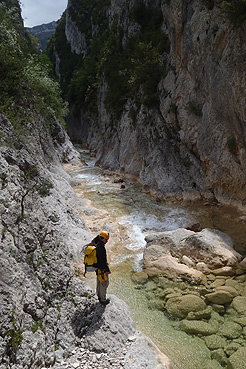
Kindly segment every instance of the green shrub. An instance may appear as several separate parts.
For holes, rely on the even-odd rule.
[[[23,334],[22,336],[23,330],[17,327],[17,322],[15,316],[15,311],[13,311],[11,315],[12,315],[12,322],[13,328],[12,328],[7,332],[6,337],[8,337],[8,341],[6,346],[6,350],[7,354],[10,358],[10,362],[15,362],[16,353],[17,349],[20,345],[23,339]]]
[[[52,125],[54,117],[58,118],[63,122],[68,110],[62,99],[59,84],[50,77],[50,64],[46,56],[38,56],[37,52],[36,41],[25,32],[25,36],[21,31],[21,25],[18,16],[18,8],[16,7],[10,9],[1,3],[0,6],[0,55],[5,57],[0,57],[0,71],[1,79],[0,102],[0,112],[6,114],[19,136],[24,140],[26,133],[26,123],[31,120],[32,111],[41,112],[48,122]],[[11,7],[11,1],[8,5]],[[31,55],[34,51],[36,54]]]
[[[60,68],[63,91],[75,113],[79,113],[82,107],[85,107],[86,112],[93,113],[94,119],[97,114],[97,99],[98,87],[101,82],[101,75],[105,76],[107,88],[104,104],[107,110],[112,116],[112,120],[117,121],[121,115],[126,102],[130,97],[137,105],[143,104],[149,107],[157,107],[159,103],[157,86],[162,76],[166,75],[166,60],[163,55],[169,52],[169,40],[161,29],[163,18],[161,9],[157,7],[146,6],[142,0],[132,9],[130,17],[141,26],[139,34],[127,40],[123,40],[124,32],[121,26],[121,21],[118,17],[110,28],[104,12],[111,1],[105,0],[88,0],[81,2],[71,0],[69,10],[70,16],[86,39],[87,53],[85,57],[80,56],[80,60],[75,57],[65,39],[65,17],[59,22],[54,40],[56,49],[61,60]],[[92,25],[94,25],[94,33],[92,34]]]
[[[237,153],[237,142],[235,138],[236,137],[229,137],[227,140],[227,146],[231,154],[236,155]]]
[[[4,105],[9,101],[11,96],[21,96],[20,87],[19,87],[22,82],[23,74],[24,58],[23,53],[21,47],[20,37],[11,20],[11,16],[7,8],[0,6],[0,56],[1,54],[0,63],[1,87],[0,96],[0,105]]]
[[[66,104],[64,104],[61,96],[61,92],[59,83],[50,78],[48,70],[45,68],[44,64],[41,64],[37,58],[31,57],[27,61],[26,65],[24,69],[24,75],[28,83],[28,87],[31,89],[34,94],[36,102],[36,106],[40,111],[46,118],[51,120],[57,117],[64,123],[64,118],[68,112],[68,108]]]
[[[34,334],[38,329],[45,333],[45,326],[44,328],[43,323],[40,319],[40,321],[37,321],[33,323],[31,329]]]
[[[223,11],[224,13],[233,25],[238,26],[242,24],[246,19],[246,0],[232,0],[230,1],[223,1],[222,6],[223,4]]]
[[[50,195],[51,191],[51,190],[54,186],[52,184],[45,182],[41,182],[40,184],[36,186],[36,189],[38,193],[41,197],[45,197]]]
[[[192,100],[193,101],[189,101],[185,108],[188,113],[188,114],[192,114],[198,116],[198,117],[202,117],[203,113],[202,115],[202,108],[196,101]]]
[[[204,5],[210,10],[212,10],[213,9],[215,0],[203,0]]]
[[[78,113],[81,106],[81,100],[88,106],[93,106],[96,100],[97,85],[96,66],[96,61],[93,56],[89,55],[89,56],[85,57],[81,67],[75,71],[68,88],[68,100],[73,103],[74,108]]]

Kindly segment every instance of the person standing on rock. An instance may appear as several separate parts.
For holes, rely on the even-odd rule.
[[[109,279],[108,275],[112,273],[111,272],[108,265],[107,259],[107,255],[106,251],[105,246],[109,239],[109,234],[107,231],[103,230],[93,241],[93,242],[96,247],[97,264],[98,268],[96,271],[97,276],[97,280],[96,293],[98,297],[99,302],[103,305],[107,305],[110,301],[106,296],[107,289],[109,284]]]

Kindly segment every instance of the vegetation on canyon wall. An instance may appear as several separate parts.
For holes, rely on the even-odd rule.
[[[38,40],[23,29],[18,7],[13,2],[12,6],[6,6],[5,2],[0,2],[0,55],[2,56],[0,62],[1,83],[0,102],[0,112],[5,113],[13,125],[16,129],[25,123],[34,111],[42,114],[46,119],[50,127],[55,117],[60,119],[65,123],[64,118],[67,112],[67,107],[63,103],[59,84],[51,78],[51,64],[46,55],[39,55]]]
[[[123,40],[124,33],[120,18],[115,19],[111,27],[109,27],[105,15],[106,8],[108,1],[92,3],[87,1],[82,4],[71,3],[69,10],[72,19],[76,24],[80,32],[85,35],[87,48],[85,57],[69,52],[70,47],[65,36],[65,14],[62,18],[57,28],[56,34],[48,48],[48,53],[52,58],[52,45],[53,41],[61,59],[60,68],[62,86],[69,101],[78,112],[82,104],[95,113],[97,90],[101,76],[105,76],[108,88],[105,104],[108,111],[112,113],[115,118],[119,118],[123,110],[124,105],[129,97],[133,98],[139,106],[142,102],[147,106],[158,106],[159,101],[157,93],[157,85],[161,78],[166,72],[167,54],[169,50],[169,43],[168,39],[161,29],[163,19],[161,9],[148,7],[142,2],[137,3],[131,11],[130,16],[132,22],[136,22],[140,27],[139,31],[127,40]],[[93,35],[91,24],[95,25],[95,31]],[[92,18],[86,17],[89,13]]]
[[[72,52],[65,34],[66,14],[64,13],[58,25],[56,33],[49,42],[47,53],[51,59],[55,63],[53,52],[53,44],[58,52],[60,60],[59,70],[61,75],[60,82],[66,98],[77,114],[83,105],[87,111],[94,114],[94,118],[97,114],[96,107],[98,88],[102,74],[105,76],[108,87],[105,103],[107,109],[116,120],[122,115],[124,105],[130,96],[138,108],[142,103],[151,109],[159,106],[159,99],[156,86],[165,75],[168,69],[169,39],[163,31],[163,17],[160,6],[161,2],[147,5],[141,0],[137,2],[130,12],[130,17],[132,21],[139,25],[139,30],[127,39],[123,39],[124,33],[120,16],[113,23],[109,28],[107,13],[110,4],[109,0],[100,1],[99,0],[78,2],[70,1],[69,8],[69,15],[78,28],[79,32],[85,36],[86,49],[84,55]],[[246,17],[246,0],[234,0],[221,2],[221,12],[235,25],[240,25]],[[204,5],[212,10],[216,0],[204,0]],[[170,0],[164,2],[170,4]]]

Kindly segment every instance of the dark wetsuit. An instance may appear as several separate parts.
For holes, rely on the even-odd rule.
[[[99,269],[104,272],[110,272],[110,271],[107,260],[107,256],[105,246],[103,240],[102,242],[98,236],[98,239],[95,240],[96,246],[97,263],[98,269]]]
[[[104,243],[100,238],[98,235],[93,241],[96,246],[97,262],[98,270],[96,271],[97,277],[97,284],[96,291],[98,298],[100,302],[104,302],[107,301],[106,298],[106,293],[108,286],[109,282],[108,275],[104,273],[110,273],[110,271],[107,260],[107,256],[105,247]]]

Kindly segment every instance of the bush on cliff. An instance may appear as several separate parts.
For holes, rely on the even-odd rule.
[[[230,1],[223,1],[223,11],[231,22],[233,24],[236,26],[238,26],[242,24],[242,22],[246,20],[246,0],[232,0]]]
[[[1,86],[0,97],[0,112],[6,114],[15,128],[17,128],[26,121],[31,114],[32,110],[39,112],[45,117],[47,122],[51,125],[55,116],[62,121],[64,117],[67,113],[67,109],[62,100],[59,84],[50,77],[49,72],[49,68],[47,68],[47,61],[44,62],[44,58],[32,53],[36,48],[34,44],[35,42],[33,38],[21,31],[21,21],[17,19],[18,13],[18,8],[16,7],[17,11],[13,14],[13,7],[9,9],[6,5],[0,3],[0,53],[1,57],[0,62]]]

